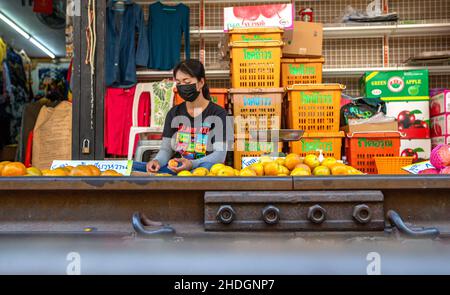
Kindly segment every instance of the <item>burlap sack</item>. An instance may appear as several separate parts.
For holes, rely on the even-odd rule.
[[[43,106],[37,119],[34,129],[32,159],[32,165],[40,169],[50,169],[53,160],[72,160],[72,103],[64,101],[53,108]]]

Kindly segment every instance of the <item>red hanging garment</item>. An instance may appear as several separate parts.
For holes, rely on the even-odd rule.
[[[53,13],[53,0],[34,0],[33,11],[34,12],[36,13],[51,14]]]

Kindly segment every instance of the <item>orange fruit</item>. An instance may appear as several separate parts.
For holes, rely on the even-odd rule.
[[[216,176],[222,176],[220,177],[227,176],[236,176],[234,168],[233,168],[229,166],[225,166],[217,172]]]
[[[297,165],[302,163],[300,156],[296,154],[292,153],[290,154],[288,154],[285,159],[285,165],[289,170],[293,170]]]
[[[93,176],[91,167],[85,166],[76,166],[78,167],[73,168],[70,173],[69,175],[72,176],[82,176],[86,177],[89,176]]]
[[[349,166],[345,166],[347,169],[347,174],[352,175],[360,175],[364,174],[364,173],[360,171],[353,167]]]
[[[330,169],[328,167],[324,166],[317,166],[313,171],[313,175],[318,176],[323,176],[330,175],[331,173]]]
[[[71,171],[71,170],[75,167],[71,166],[65,166],[64,168],[67,172],[68,170],[69,175]]]
[[[301,169],[305,170],[306,171],[310,174],[311,174],[311,168],[305,164],[299,164],[295,166],[294,170],[298,168]]]
[[[248,167],[251,169],[255,172],[257,176],[264,176],[264,168],[263,164],[259,163],[255,163]]]
[[[31,168],[27,168],[27,176],[42,176],[42,173],[38,168],[34,167],[29,167]]]
[[[248,167],[243,169],[240,172],[239,176],[248,177],[250,177],[257,176],[256,172],[252,169]]]
[[[192,176],[192,173],[190,171],[184,170],[180,172],[176,175],[179,176]]]
[[[349,173],[349,168],[343,165],[334,165],[331,169],[332,176],[333,175],[348,175]]]
[[[2,172],[2,176],[9,177],[24,176],[28,173],[27,172],[26,166],[19,162],[14,162],[12,163],[8,163],[3,167]]]
[[[218,164],[215,164],[211,167],[210,172],[213,175],[218,175],[216,174],[220,171],[219,170],[225,167],[225,165],[221,163],[216,163]]]
[[[275,176],[279,174],[279,164],[275,162],[268,162],[264,167],[264,172],[266,176]]]
[[[290,170],[286,167],[281,165],[278,168],[278,174],[283,174],[288,175],[290,174]]]
[[[87,166],[90,170],[91,169],[92,176],[100,176],[101,174],[101,173],[100,169],[93,165],[89,165]]]
[[[292,176],[309,176],[311,175],[310,171],[306,170],[302,168],[296,168],[289,174]]]
[[[320,162],[317,156],[313,154],[310,154],[306,156],[303,162],[303,163],[307,165],[312,169],[313,169],[319,166],[320,164]]]
[[[10,163],[11,162],[6,161],[5,162],[1,162],[0,165],[0,176],[2,176],[2,173],[3,169],[6,165]]]
[[[115,176],[113,177],[123,176],[122,174],[117,172],[118,171],[112,170],[107,170],[103,172],[102,171],[101,176]]]
[[[328,167],[330,169],[336,165],[337,161],[335,158],[331,157],[329,157],[325,158],[322,162],[321,165],[324,166]]]
[[[62,177],[67,176],[67,175],[66,171],[62,168],[56,168],[58,169],[50,170],[48,169],[42,170],[42,175],[45,176],[58,177]]]
[[[178,162],[176,160],[172,159],[170,161],[169,159],[168,166],[168,167],[173,168],[177,168],[178,166]]]
[[[280,165],[285,166],[285,158],[278,158],[274,160],[276,161],[275,162],[279,164]]]
[[[197,176],[207,176],[207,175],[209,172],[210,171],[206,168],[202,167],[199,167],[195,169],[192,173],[192,175]]]

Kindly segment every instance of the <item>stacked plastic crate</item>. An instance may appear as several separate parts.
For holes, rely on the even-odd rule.
[[[283,30],[276,28],[242,28],[230,30],[231,72],[232,89],[230,89],[230,96],[233,107],[235,126],[234,167],[240,170],[243,157],[256,157],[266,153],[281,152],[282,145],[276,142],[267,142],[259,140],[257,136],[257,131],[280,129],[281,125],[282,105],[284,90],[280,88],[281,70],[281,59],[283,43],[282,39]]]

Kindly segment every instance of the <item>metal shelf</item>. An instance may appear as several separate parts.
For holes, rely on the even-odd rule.
[[[435,75],[450,74],[450,66],[431,66],[427,67],[423,66],[402,66],[398,67],[388,67],[384,68],[380,67],[372,68],[352,68],[330,69],[323,69],[323,77],[360,77],[363,73],[371,71],[382,71],[403,70],[407,70],[422,69],[427,68],[430,75]],[[172,71],[159,71],[145,70],[143,71],[138,71],[137,73],[139,78],[144,79],[162,79],[172,77]],[[230,70],[206,70],[206,74],[207,78],[212,80],[229,79],[230,77]]]
[[[353,38],[377,38],[385,36],[383,35],[388,35],[392,37],[411,36],[425,36],[450,34],[450,23],[416,24],[391,24],[375,25],[328,25],[324,26],[324,39]],[[218,39],[224,36],[223,29],[219,28],[200,30],[197,28],[191,28],[191,36],[195,38],[214,39]]]

